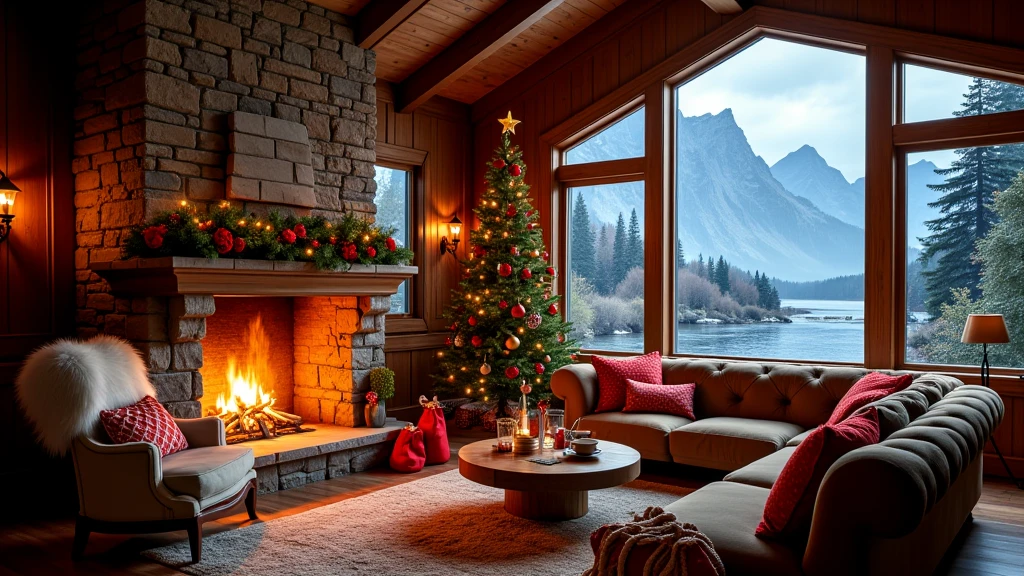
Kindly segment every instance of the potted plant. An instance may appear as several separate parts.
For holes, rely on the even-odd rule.
[[[369,375],[371,391],[366,394],[367,403],[363,410],[367,427],[383,427],[386,419],[385,402],[394,396],[395,388],[395,374],[390,368],[380,367],[371,371]]]

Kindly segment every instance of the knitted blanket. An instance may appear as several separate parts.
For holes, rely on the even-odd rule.
[[[584,576],[672,576],[725,576],[725,568],[710,539],[699,531],[693,524],[677,522],[674,514],[664,512],[660,507],[650,507],[641,515],[634,515],[634,521],[603,526],[591,536],[596,558],[593,567],[584,572]]]

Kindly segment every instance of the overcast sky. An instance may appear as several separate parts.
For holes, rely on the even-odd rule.
[[[771,165],[806,143],[810,145],[832,166],[840,170],[849,182],[864,176],[865,136],[865,60],[863,56],[771,39],[764,39],[681,87],[678,94],[680,109],[686,117],[719,112],[730,107],[738,124],[743,130],[754,152]],[[957,110],[971,78],[918,67],[907,67],[906,120],[913,121],[950,117],[953,110]],[[939,166],[948,166],[953,152],[935,152],[926,157]]]

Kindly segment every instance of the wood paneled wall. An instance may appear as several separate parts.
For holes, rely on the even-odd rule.
[[[545,243],[552,246],[552,230],[547,219],[558,207],[553,205],[550,147],[542,139],[544,134],[577,116],[599,114],[587,107],[733,19],[713,12],[700,0],[631,0],[594,24],[556,50],[474,104],[472,110],[474,126],[474,181],[481,181],[492,152],[498,145],[500,130],[495,120],[511,110],[515,118],[522,120],[512,141],[522,147],[527,165],[526,181],[533,189],[534,201],[543,216]],[[1024,3],[1019,0],[978,0],[966,1],[928,0],[753,0],[750,4],[1019,48],[1024,48]],[[993,381],[1006,404],[1006,416],[995,437],[1019,477],[1024,477],[1024,389],[1015,378],[1007,377]],[[1002,466],[992,453],[986,456],[986,472],[1003,474]],[[969,374],[962,379],[971,384],[980,383],[978,378]]]
[[[421,176],[413,192],[423,196],[423,213],[416,222],[417,250],[416,263],[421,269],[414,293],[413,315],[425,320],[426,332],[397,334],[388,328],[385,342],[386,364],[396,372],[396,396],[388,407],[389,415],[416,417],[420,410],[401,411],[402,407],[415,406],[420,395],[429,395],[433,384],[430,376],[435,368],[436,350],[443,346],[446,329],[443,313],[450,299],[450,292],[457,284],[460,274],[458,262],[450,255],[440,256],[438,247],[441,236],[448,234],[446,224],[457,214],[464,222],[470,213],[463,208],[471,190],[470,178],[471,138],[469,106],[436,96],[410,114],[398,114],[395,109],[392,86],[385,81],[377,80],[378,116],[377,134],[378,142],[424,151],[426,156]],[[458,249],[458,258],[464,257],[466,246],[464,242]]]
[[[67,32],[50,8],[40,3],[0,0],[0,167],[21,190],[13,209],[13,230],[6,242],[0,244],[0,440],[0,491],[11,493],[6,488],[26,469],[39,469],[45,482],[45,468],[54,464],[45,459],[34,445],[30,430],[16,405],[13,382],[21,362],[31,350],[49,340],[72,333],[74,317],[74,212],[70,159],[71,125],[71,100],[73,76],[74,35]]]

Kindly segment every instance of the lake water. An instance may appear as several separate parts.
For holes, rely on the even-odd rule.
[[[796,360],[821,360],[862,362],[864,341],[864,307],[862,301],[783,300],[781,305],[810,311],[809,313],[791,316],[792,323],[720,324],[677,324],[677,352],[706,355],[739,356]],[[623,334],[596,336],[583,343],[583,348],[637,352],[643,352],[643,334]]]

